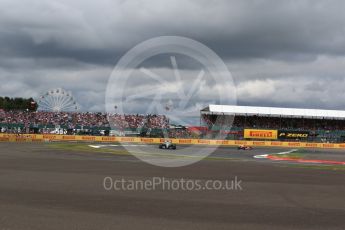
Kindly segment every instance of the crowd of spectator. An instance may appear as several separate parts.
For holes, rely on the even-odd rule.
[[[322,119],[300,118],[277,117],[273,117],[267,116],[268,117],[260,116],[234,116],[230,118],[230,116],[204,115],[203,114],[202,119],[208,127],[215,126],[224,126],[232,124],[232,127],[241,129],[245,128],[268,129],[294,130],[301,131],[305,130],[307,131],[328,130],[332,131],[337,130],[345,130],[345,120],[329,119]]]
[[[123,115],[117,114],[108,114],[109,124],[110,122],[111,126],[117,129],[134,128],[144,128],[159,129],[168,128],[169,126],[169,121],[167,117],[163,115],[150,115],[152,114],[145,115],[141,115],[137,114],[133,115],[127,114]]]
[[[169,129],[168,134],[169,137],[172,138],[197,138],[198,136],[198,134],[196,133],[194,133],[187,129]]]
[[[145,114],[117,114],[95,113],[87,112],[83,113],[57,112],[48,112],[38,111],[34,112],[30,111],[8,111],[0,110],[0,124],[20,124],[26,126],[62,126],[70,128],[73,128],[77,126],[92,127],[111,127],[116,129],[139,128],[164,129],[169,128],[169,120],[165,115]],[[283,129],[286,130],[306,130],[310,131],[315,130],[345,130],[345,120],[326,119],[293,118],[253,116],[237,116],[231,117],[227,116],[207,115],[203,115],[202,119],[206,124],[208,126],[220,125],[222,126],[232,124],[232,127],[239,128]],[[185,135],[176,133],[176,135]]]
[[[150,115],[152,114],[144,115],[137,114],[131,115],[110,114],[102,113],[92,113],[88,112],[84,113],[55,112],[47,112],[39,111],[35,112],[25,111],[8,111],[0,110],[0,124],[20,124],[26,126],[62,126],[72,128],[79,126],[95,128],[108,127],[112,127],[116,129],[137,128],[145,127],[150,128],[167,128],[169,124],[169,119],[163,115]]]
[[[168,117],[163,115],[147,114],[114,114],[83,112],[72,113],[70,112],[49,112],[24,110],[8,111],[0,110],[0,132],[28,133],[26,132],[49,133],[59,128],[58,134],[77,134],[104,135],[133,135],[159,137],[166,137],[166,135],[172,138],[202,138],[217,131],[217,127],[221,130],[226,130],[233,139],[238,139],[242,137],[244,128],[269,129],[289,130],[302,131],[308,131],[312,134],[321,133],[317,131],[345,131],[345,120],[327,119],[293,118],[282,117],[244,116],[230,116],[202,115],[202,120],[205,124],[204,129],[194,131],[186,127],[175,127],[170,124]]]

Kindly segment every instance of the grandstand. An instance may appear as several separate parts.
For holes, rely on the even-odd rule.
[[[245,106],[223,105],[211,105],[201,110],[200,113],[202,124],[208,127],[211,132],[224,132],[228,133],[228,139],[265,139],[309,141],[332,142],[344,142],[345,138],[345,111],[335,110],[302,109],[290,108],[262,107]],[[225,117],[232,117],[234,121],[227,125],[223,123]]]
[[[164,137],[163,133],[168,133],[169,137],[174,138],[224,138],[234,140],[270,140],[293,141],[323,142],[340,143],[345,142],[345,111],[335,110],[300,109],[286,108],[262,107],[244,106],[222,105],[210,105],[200,111],[200,126],[193,126],[187,127],[170,124],[169,118],[163,115],[149,114],[144,115],[136,114],[114,114],[82,112],[52,112],[21,110],[0,110],[0,132],[7,133],[46,133],[79,135],[104,135],[154,137]]]
[[[169,124],[169,120],[165,115],[147,114],[109,114],[98,112],[48,112],[40,111],[12,110],[8,111],[0,110],[0,132],[5,133],[30,133],[53,134],[65,134],[100,135],[133,136],[139,136],[162,137],[163,133],[162,130],[164,129],[168,131],[170,137],[188,137],[190,136],[185,127],[173,127]]]

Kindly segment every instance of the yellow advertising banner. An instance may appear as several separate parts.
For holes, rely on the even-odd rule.
[[[136,143],[157,144],[163,142],[164,138],[150,138],[128,137],[91,136],[81,136],[65,135],[43,134],[10,134],[0,133],[0,142],[28,142],[67,141],[90,142],[113,142]],[[237,146],[240,145],[256,146],[277,147],[300,148],[314,148],[335,149],[333,148],[345,149],[345,143],[319,143],[297,142],[270,141],[260,140],[255,141],[243,140],[220,140],[198,139],[171,139],[173,143],[180,145],[182,144],[211,145]],[[278,134],[278,130],[267,130],[245,129],[245,137],[255,139],[277,139]]]
[[[278,131],[276,130],[269,130],[251,129],[244,129],[244,138],[259,139],[267,139],[276,140],[278,137]]]

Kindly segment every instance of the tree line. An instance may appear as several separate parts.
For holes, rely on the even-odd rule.
[[[36,111],[37,109],[37,104],[34,100],[33,98],[22,98],[20,97],[16,98],[4,97],[0,97],[0,109],[8,111],[9,110],[25,110]]]

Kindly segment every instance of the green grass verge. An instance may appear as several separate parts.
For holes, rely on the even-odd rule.
[[[345,173],[345,166],[343,165],[325,165],[319,164],[315,165],[311,164],[287,164],[283,165],[280,165],[280,167],[286,167],[303,168],[307,169],[324,170],[340,171],[344,171]],[[295,159],[302,159],[307,155],[305,154],[310,153],[307,150],[303,149],[299,149],[295,152],[293,152],[289,154],[271,154],[278,157],[283,157]]]
[[[304,153],[298,152],[292,152],[294,153],[284,154],[271,154],[272,156],[284,158],[299,159],[303,159],[305,155]]]
[[[308,152],[303,149],[298,149],[295,151],[290,153],[284,154],[269,154],[269,155],[277,157],[285,158],[298,159],[303,159]]]
[[[279,165],[279,167],[288,167],[308,169],[319,170],[327,170],[336,171],[340,171],[345,173],[345,166],[343,165],[319,165],[299,164],[288,164],[284,165]]]
[[[78,152],[81,153],[83,152],[88,153],[108,153],[122,155],[131,155],[125,150],[120,150],[101,148],[92,148],[86,143],[79,143],[61,142],[57,142],[53,143],[47,143],[46,146],[52,148],[59,150],[72,151]],[[92,145],[91,142],[90,145]]]
[[[46,147],[53,148],[57,150],[68,151],[72,151],[80,153],[102,153],[118,155],[132,155],[131,153],[126,150],[117,149],[101,148],[93,148],[88,145],[91,145],[95,143],[82,143],[60,142],[56,142],[54,143],[46,143]],[[158,157],[177,158],[189,158],[198,157],[196,156],[178,155],[170,153],[152,153],[136,152],[137,155],[145,156],[149,157],[160,156]],[[215,157],[209,156],[204,158],[206,160],[212,160],[216,161],[223,160],[221,161],[227,160],[231,161],[238,160],[240,159],[233,158],[229,158]]]

